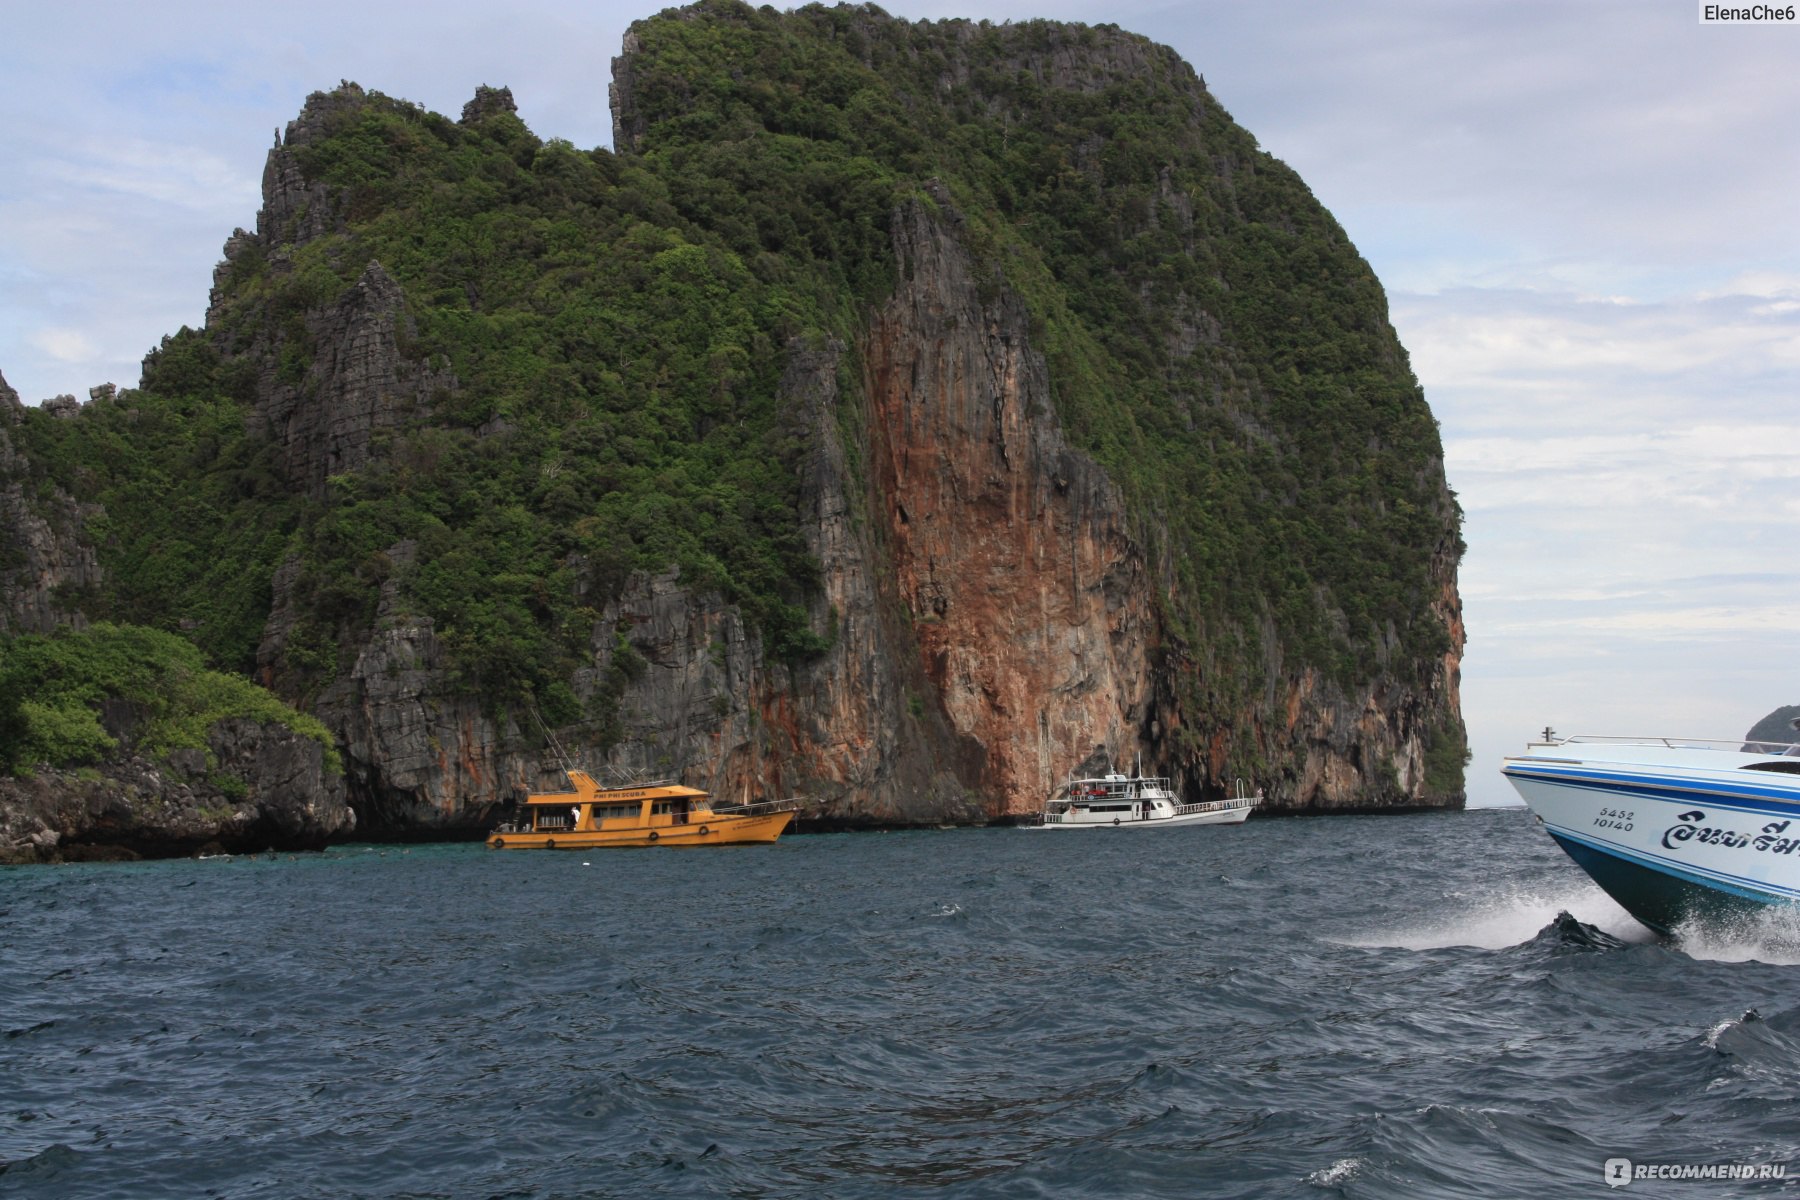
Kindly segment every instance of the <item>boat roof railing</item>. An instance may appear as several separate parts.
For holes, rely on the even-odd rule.
[[[1555,739],[1552,744],[1580,743],[1626,745],[1658,745],[1674,749],[1728,749],[1743,753],[1784,754],[1800,743],[1739,738],[1701,738],[1578,734]]]
[[[579,768],[567,768],[565,772],[573,786],[573,774],[580,774],[592,781],[599,795],[597,802],[603,802],[607,792],[647,790],[663,788],[683,788],[687,791],[702,796],[708,795],[702,789],[687,788],[674,778],[625,783],[607,783],[596,780],[589,774]],[[567,790],[551,790],[529,793],[525,804],[570,804],[569,797],[579,796],[583,792],[572,786]]]

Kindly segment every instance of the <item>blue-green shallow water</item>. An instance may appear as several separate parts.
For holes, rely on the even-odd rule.
[[[1752,935],[1687,945],[1652,942],[1581,876],[1521,809],[1460,814],[1292,820],[1126,834],[991,830],[788,837],[774,847],[692,852],[496,853],[477,847],[343,848],[317,856],[9,869],[0,875],[0,1195],[63,1197],[895,1196],[930,1190],[954,1197],[1720,1195],[1758,1185],[1638,1182],[1615,1194],[1602,1183],[1602,1161],[1788,1164],[1800,1170],[1800,955]],[[1563,909],[1627,942],[1553,925]]]

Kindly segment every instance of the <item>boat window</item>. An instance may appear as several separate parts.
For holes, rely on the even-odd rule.
[[[634,804],[595,805],[594,816],[595,820],[626,819],[637,818],[641,806]]]
[[[1800,774],[1800,760],[1785,760],[1779,761],[1755,763],[1746,765],[1742,769],[1746,770],[1796,774]]]
[[[1131,804],[1092,804],[1087,806],[1087,810],[1091,812],[1129,812],[1133,809]]]

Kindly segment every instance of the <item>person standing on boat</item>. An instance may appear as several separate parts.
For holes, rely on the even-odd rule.
[[[580,805],[571,806],[570,829],[573,830],[578,824],[580,812]]]

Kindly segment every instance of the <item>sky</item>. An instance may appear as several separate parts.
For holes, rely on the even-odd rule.
[[[1703,25],[1698,0],[1312,0],[893,0],[881,7],[907,19],[1060,20],[1115,24],[1175,48],[1262,147],[1297,170],[1374,268],[1444,439],[1447,474],[1465,513],[1463,711],[1471,737],[1470,803],[1514,803],[1497,766],[1537,730],[1733,738],[1800,691],[1800,280],[1800,25]],[[348,80],[455,117],[479,85],[509,86],[532,131],[587,147],[612,144],[607,86],[626,26],[659,6],[599,0],[260,3],[0,0],[0,373],[29,404],[105,382],[135,386],[143,355],[165,335],[203,322],[212,272],[234,227],[254,227],[265,153],[308,94]]]

